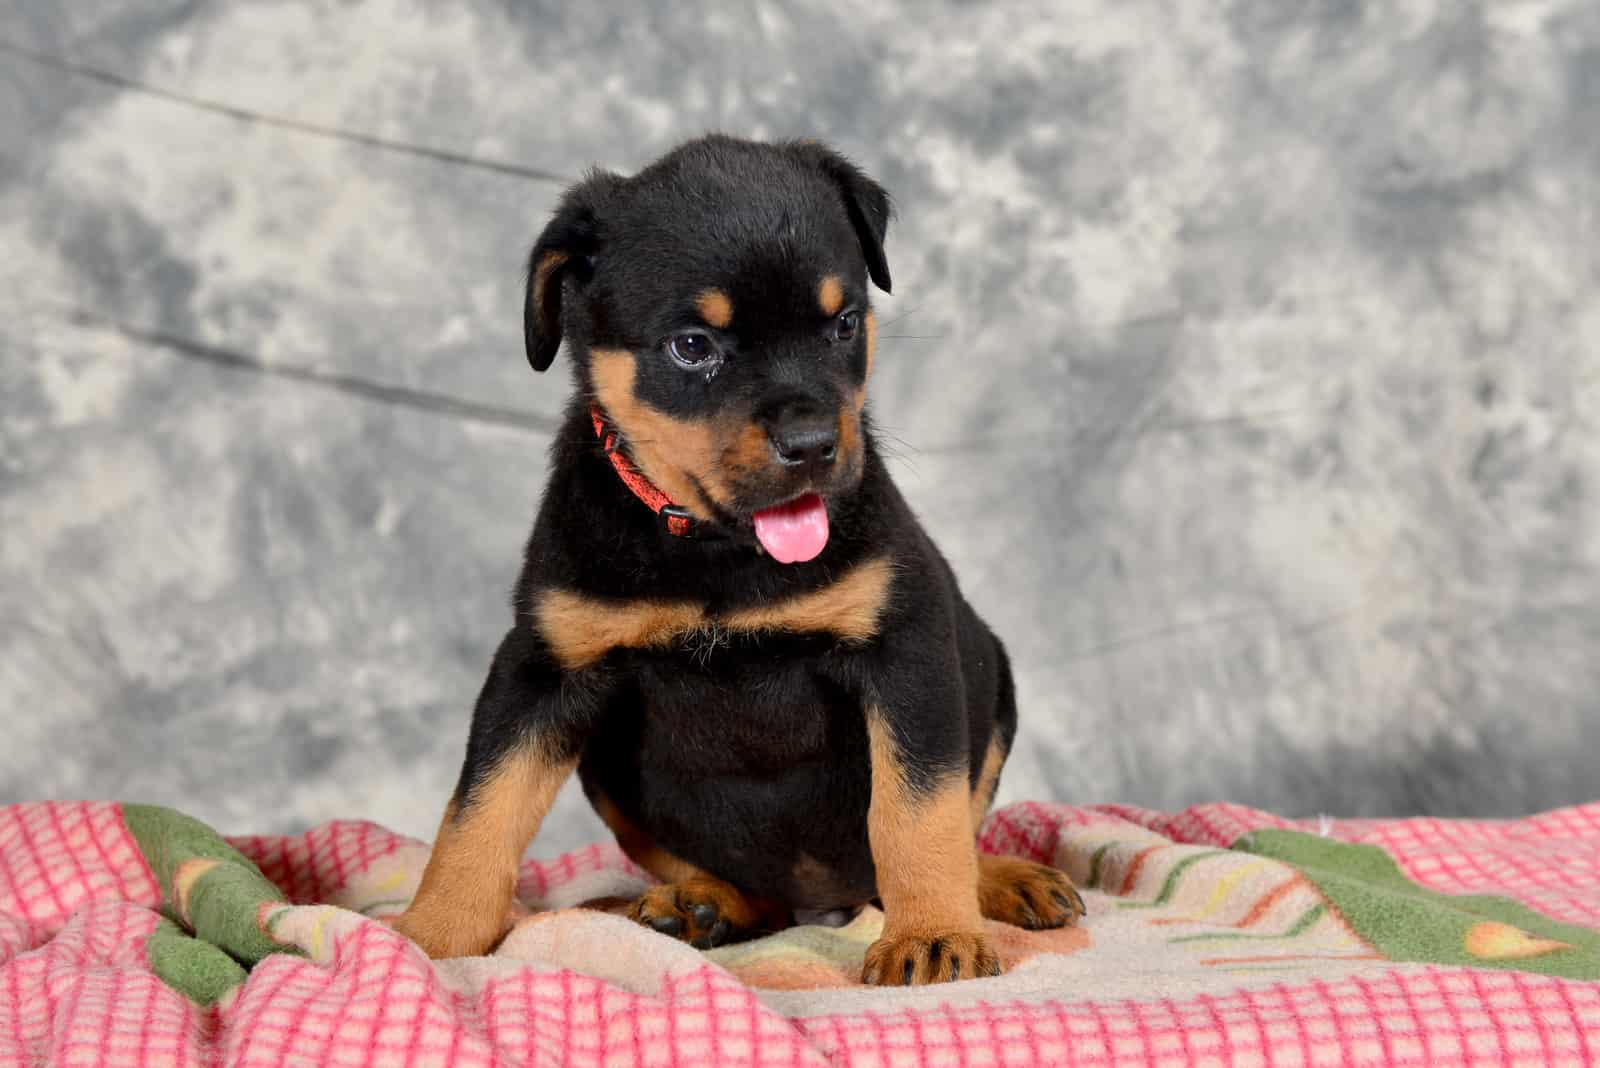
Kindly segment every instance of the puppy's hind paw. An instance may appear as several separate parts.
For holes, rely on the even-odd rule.
[[[1083,898],[1064,873],[1044,865],[1014,857],[985,856],[980,859],[979,897],[982,914],[987,918],[1032,930],[1042,930],[1074,925],[1087,913]]]
[[[656,931],[679,939],[699,949],[709,949],[748,936],[762,928],[765,917],[760,907],[731,885],[709,876],[699,876],[683,882],[652,887],[626,910],[629,918]]]

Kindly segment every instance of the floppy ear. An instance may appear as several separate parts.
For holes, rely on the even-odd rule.
[[[530,365],[541,373],[551,365],[562,340],[561,318],[563,291],[569,277],[581,284],[592,275],[593,258],[599,251],[598,213],[606,194],[621,180],[615,175],[595,170],[581,183],[568,190],[529,255],[524,315],[525,348]]]
[[[891,292],[891,278],[883,247],[888,225],[893,213],[891,201],[885,189],[844,156],[817,142],[808,140],[795,143],[797,150],[811,161],[839,188],[852,225],[856,232],[871,280],[884,292]]]

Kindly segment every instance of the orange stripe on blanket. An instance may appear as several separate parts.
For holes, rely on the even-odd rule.
[[[1332,961],[1382,961],[1388,959],[1377,953],[1355,954],[1308,954],[1257,955],[1230,957],[1202,958],[1199,963],[1206,965],[1219,965],[1321,960]]]
[[[1245,916],[1234,925],[1237,928],[1249,927],[1259,921],[1270,908],[1303,882],[1303,876],[1295,875],[1269,892],[1256,902]]]
[[[1129,896],[1145,862],[1149,856],[1164,848],[1170,848],[1170,844],[1147,847],[1134,857],[1118,892],[1118,896]]]

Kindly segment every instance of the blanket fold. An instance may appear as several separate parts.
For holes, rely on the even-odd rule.
[[[524,868],[518,894],[530,910],[491,957],[432,963],[384,923],[403,909],[419,882],[428,847],[369,823],[340,820],[296,836],[226,837],[180,812],[135,804],[49,802],[0,808],[0,1064],[163,1065],[405,1064],[760,1065],[1600,1064],[1600,802],[1515,821],[1293,821],[1227,803],[1164,814],[1126,806],[1016,805],[992,814],[979,838],[983,849],[1052,862],[1083,887],[1090,913],[1079,928],[1045,933],[991,925],[1006,976],[904,991],[863,988],[857,981],[864,951],[882,929],[882,916],[869,907],[841,928],[805,927],[703,953],[583,903],[638,895],[651,881],[609,842]]]

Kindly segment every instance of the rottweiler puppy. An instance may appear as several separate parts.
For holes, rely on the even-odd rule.
[[[988,808],[1017,725],[1011,673],[1004,647],[962,596],[950,568],[896,489],[877,448],[865,405],[877,331],[867,285],[891,288],[883,244],[892,209],[886,191],[841,155],[814,141],[761,144],[716,135],[687,143],[630,178],[597,171],[567,192],[530,254],[525,311],[526,353],[535,371],[549,368],[564,338],[577,388],[551,450],[550,475],[514,594],[514,616],[475,706],[463,769],[416,898],[395,926],[436,958],[484,953],[504,934],[520,859],[562,784],[573,771],[628,855],[662,881],[628,909],[634,920],[703,948],[790,923],[794,910],[838,910],[881,901],[886,927],[863,964],[866,983],[919,984],[997,974],[1000,964],[982,929],[984,916],[1036,929],[1076,923],[1083,900],[1062,873],[1026,860],[978,855],[974,829]]]

